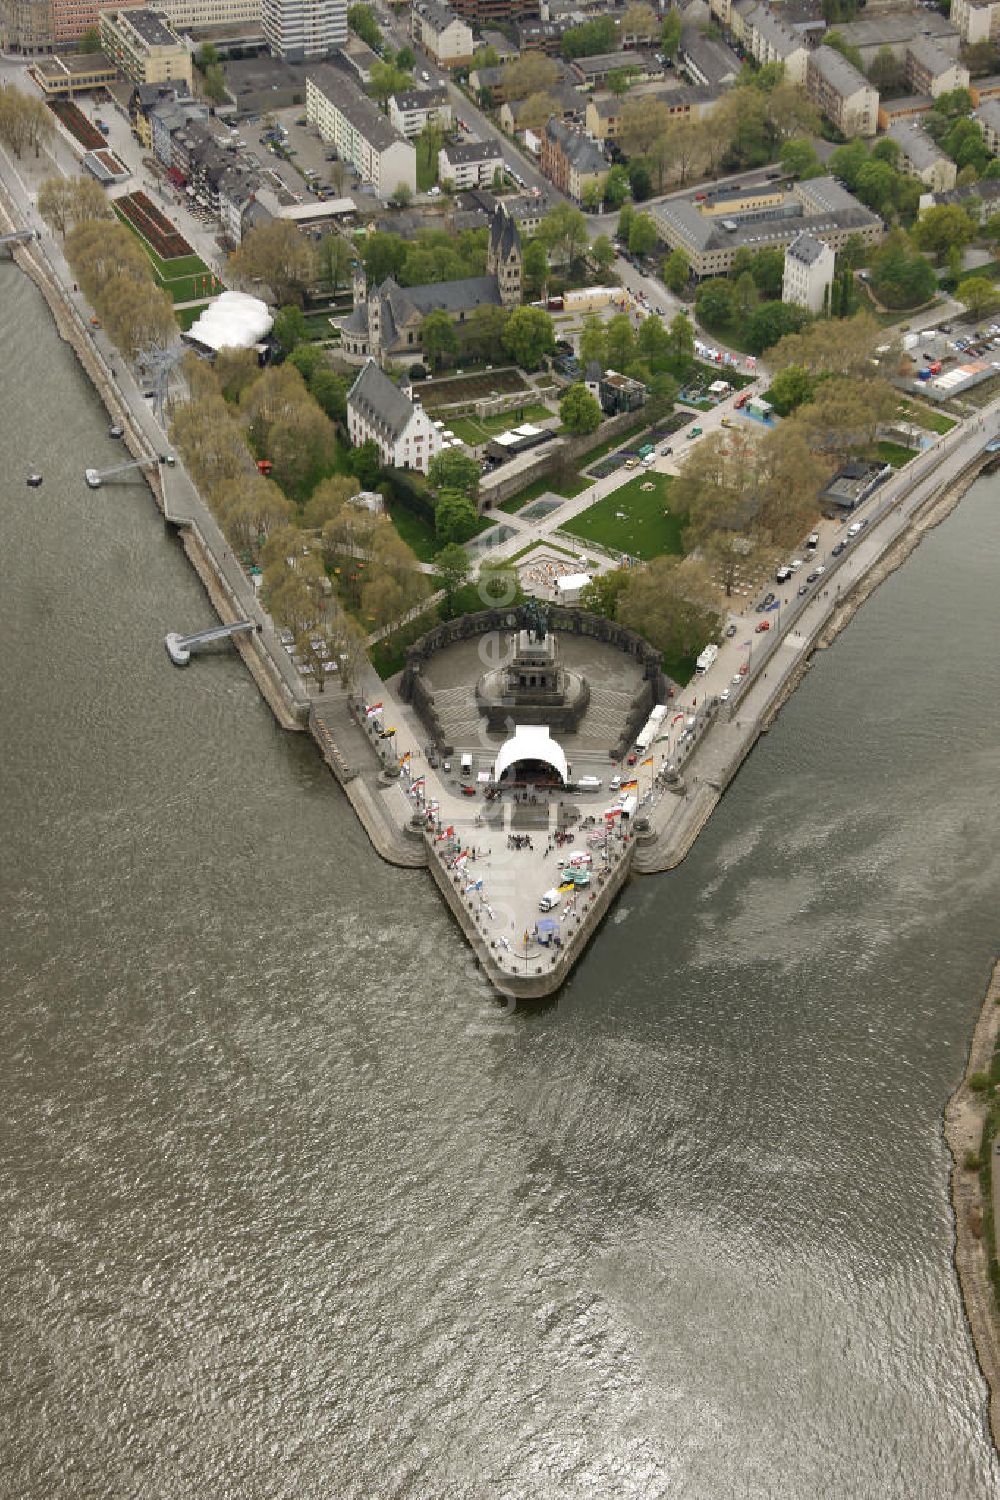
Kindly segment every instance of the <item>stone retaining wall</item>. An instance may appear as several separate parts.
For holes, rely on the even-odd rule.
[[[432,840],[427,840],[427,863],[434,879],[490,982],[501,994],[524,1000],[538,999],[553,994],[564,984],[606,915],[613,901],[630,875],[636,845],[631,841],[575,927],[564,939],[562,948],[529,955],[527,973],[513,973],[501,967],[488,941],[462,897],[460,885],[456,885]]]

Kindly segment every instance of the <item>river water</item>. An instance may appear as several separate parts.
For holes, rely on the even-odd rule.
[[[0,363],[2,896],[5,961],[0,974],[0,1495],[21,1500],[130,1496],[294,1500],[650,1500],[654,1497],[865,1497],[944,1500],[1000,1493],[978,1374],[954,1279],[941,1109],[958,1076],[998,941],[1000,717],[993,662],[1000,625],[998,480],[983,480],[825,654],[752,757],[681,870],[632,884],[558,1001],[511,1017],[477,991],[460,938],[427,877],[383,866],[307,740],[279,732],[236,656],[224,651],[178,673],[161,647],[164,632],[212,623],[208,601],[141,484],[85,488],[82,468],[117,456],[101,409],[29,283],[0,263],[5,359]],[[41,491],[23,485],[32,466],[46,474]]]

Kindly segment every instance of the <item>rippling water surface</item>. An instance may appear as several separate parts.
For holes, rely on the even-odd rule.
[[[209,604],[141,485],[86,490],[82,468],[114,458],[103,414],[29,284],[0,263],[5,358],[0,368],[0,558],[3,969],[0,973],[0,1495],[35,1500],[128,1496],[351,1500],[613,1500],[852,1497],[946,1500],[1000,1493],[985,1424],[985,1400],[954,1282],[941,1109],[958,1076],[998,941],[1000,725],[995,659],[1000,622],[1000,482],[985,479],[823,655],[679,872],[632,885],[558,1002],[512,1019],[485,1001],[469,977],[464,947],[427,878],[381,865],[307,741],[278,731],[234,655],[218,654],[177,673],[161,648],[164,631],[211,623]],[[46,485],[28,491],[23,474],[37,464]]]

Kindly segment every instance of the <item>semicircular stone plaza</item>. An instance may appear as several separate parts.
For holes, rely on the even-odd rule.
[[[443,755],[471,753],[492,758],[518,725],[545,725],[562,746],[575,778],[594,765],[606,770],[610,762],[621,759],[654,706],[670,693],[657,653],[637,633],[583,610],[529,606],[514,610],[487,610],[444,623],[417,641],[409,651],[399,685],[399,697],[413,705],[426,729],[428,740]]]

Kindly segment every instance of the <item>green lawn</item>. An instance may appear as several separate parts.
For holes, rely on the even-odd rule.
[[[650,472],[638,475],[620,488],[600,500],[562,528],[565,532],[597,543],[615,551],[627,553],[646,560],[668,553],[682,555],[681,534],[687,516],[669,510],[670,476]],[[644,491],[644,485],[653,485],[652,490]]]
[[[926,430],[940,435],[948,432],[956,425],[955,421],[942,413],[915,402],[906,402],[901,405],[899,414],[905,420]]]
[[[398,501],[390,500],[387,507],[390,518],[402,540],[411,548],[420,561],[432,562],[444,544],[437,539],[433,525]],[[478,521],[474,535],[479,534],[495,523],[490,516],[481,516]]]
[[[221,285],[211,286],[212,271],[197,254],[177,257],[166,261],[159,257],[136,227],[125,218],[119,211],[115,210],[119,221],[134,234],[150,262],[157,283],[167,291],[174,303],[193,301],[209,295],[217,295],[225,288]],[[208,282],[203,284],[203,277],[208,277]]]
[[[592,481],[576,473],[572,473],[560,480],[556,475],[546,476],[536,481],[501,504],[499,508],[509,514],[517,513],[522,507],[548,493],[559,495],[565,498],[571,498],[588,488]]]
[[[438,181],[438,166],[437,151],[431,152],[427,149],[429,144],[421,134],[416,140],[416,184],[418,192],[425,192]]]
[[[205,301],[195,305],[175,311],[175,318],[181,330],[186,333],[209,304]]]
[[[914,450],[889,441],[881,441],[876,444],[877,456],[885,463],[891,464],[893,468],[900,468],[918,455]]]
[[[444,417],[446,426],[471,447],[484,443],[497,434],[528,422],[541,422],[554,416],[549,409],[537,403],[527,403],[505,413],[483,418],[470,416]]]

